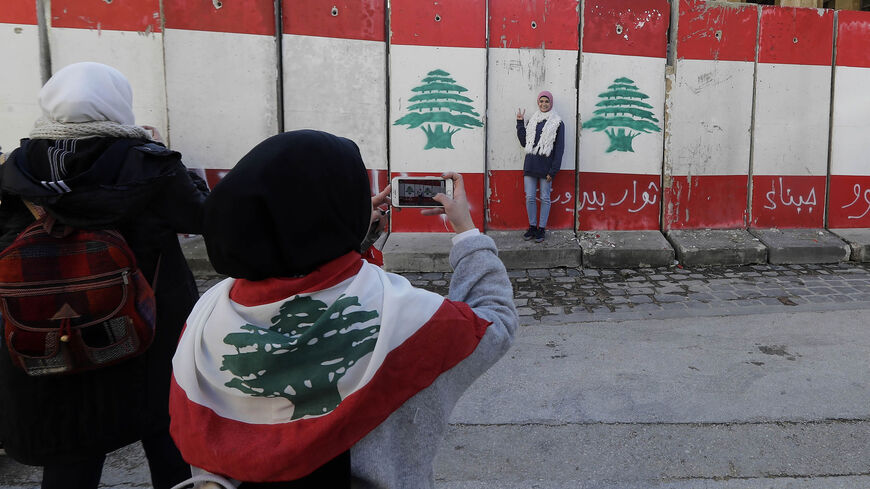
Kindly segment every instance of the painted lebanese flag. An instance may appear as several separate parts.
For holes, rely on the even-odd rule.
[[[256,282],[226,279],[204,294],[190,315],[173,360],[173,377],[170,396],[171,433],[185,460],[197,467],[241,481],[256,482],[297,480],[349,448],[387,418],[395,409],[473,352],[490,323],[476,316],[469,306],[411,286],[407,280],[363,261],[358,253],[350,253],[299,279],[272,279]]]

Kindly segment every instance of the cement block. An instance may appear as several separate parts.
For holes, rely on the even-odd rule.
[[[584,267],[595,268],[627,268],[669,266],[674,263],[675,253],[673,248],[661,232],[657,231],[588,231],[580,233],[578,237],[582,251],[582,261]]]
[[[551,231],[547,230],[546,241],[537,244],[534,240],[524,241],[522,237],[523,231],[489,231],[485,233],[494,240],[499,250],[499,255],[507,269],[518,270],[536,268],[568,267],[577,268],[581,266],[581,250],[574,231]]]
[[[390,233],[385,242],[382,250],[384,257],[384,269],[393,272],[452,272],[449,262],[449,253],[452,247],[451,238],[456,235],[452,233]]]
[[[848,260],[851,253],[849,245],[833,234],[823,229],[750,229],[751,233],[760,239],[768,249],[768,261],[772,264],[834,263]]]
[[[851,247],[851,253],[850,260],[858,262],[870,262],[870,229],[866,228],[854,228],[852,229],[829,229],[829,231],[845,241]]]
[[[767,262],[767,249],[761,241],[744,229],[730,229],[728,230],[674,230],[667,233],[667,238],[673,246],[676,253],[677,261],[686,266],[761,264]]]

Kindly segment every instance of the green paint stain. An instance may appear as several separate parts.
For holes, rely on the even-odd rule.
[[[430,72],[421,80],[422,84],[411,90],[416,94],[409,98],[409,102],[416,102],[408,107],[409,113],[395,121],[393,125],[407,125],[409,129],[420,128],[428,138],[424,149],[454,149],[451,136],[462,129],[470,129],[483,126],[479,115],[469,103],[473,100],[460,94],[469,90],[457,84],[447,71],[437,69]]]
[[[598,132],[603,131],[607,134],[610,140],[610,145],[607,150],[608,153],[615,151],[626,152],[634,152],[632,145],[633,140],[643,133],[660,132],[659,121],[649,109],[654,108],[649,104],[642,101],[650,97],[640,91],[633,80],[625,77],[615,79],[608,89],[597,96],[602,99],[596,106],[595,116],[584,124],[584,129],[591,129]]]

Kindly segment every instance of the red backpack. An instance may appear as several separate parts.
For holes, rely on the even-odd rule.
[[[59,233],[52,218],[46,216],[27,227],[0,255],[0,312],[4,326],[5,343],[13,362],[31,376],[77,373],[111,365],[141,354],[151,345],[155,333],[156,312],[154,292],[137,267],[135,257],[123,237],[117,231],[65,229]]]

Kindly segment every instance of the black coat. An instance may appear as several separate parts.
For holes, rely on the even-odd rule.
[[[138,265],[150,282],[157,275],[155,287],[157,320],[155,340],[145,354],[117,365],[75,375],[30,377],[11,363],[5,345],[0,345],[0,437],[9,455],[23,463],[34,465],[71,461],[108,452],[168,428],[168,393],[172,359],[181,329],[198,296],[196,284],[179,245],[177,233],[201,234],[204,201],[208,190],[203,180],[186,170],[178,153],[144,140],[109,138],[77,139],[75,149],[63,159],[71,192],[59,195],[39,182],[50,179],[50,167],[58,163],[54,140],[23,140],[20,148],[12,153],[0,172],[0,233],[0,247],[5,248],[32,219],[20,196],[41,205],[61,223],[81,228],[118,228],[136,256]]]

